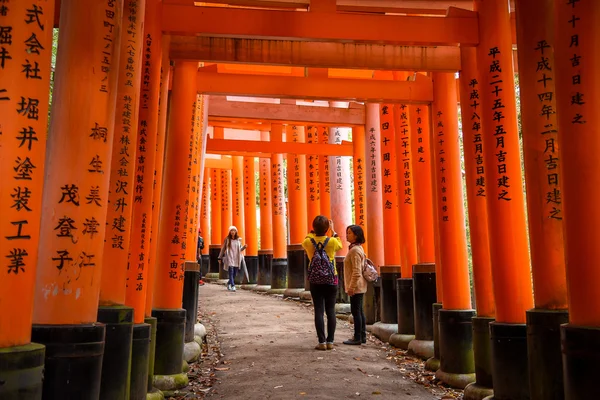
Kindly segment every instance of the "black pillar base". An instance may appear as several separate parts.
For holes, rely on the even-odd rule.
[[[245,261],[248,272],[248,279],[244,278],[242,282],[244,284],[254,285],[257,284],[258,274],[258,256],[245,256]]]
[[[198,283],[200,275],[199,266],[196,262],[185,262],[184,283],[182,305],[186,312],[185,338],[185,342],[190,342],[194,341],[194,329],[197,318],[198,310]]]
[[[30,344],[5,348],[0,348],[0,383],[0,399],[7,400],[42,400],[42,385],[44,366],[45,346],[35,343]]]
[[[258,262],[259,264],[258,269],[258,273],[257,284],[261,286],[271,286],[271,268],[273,257],[273,250],[258,250]]]
[[[206,276],[209,272],[210,256],[207,254],[203,254],[201,257],[201,262],[200,269],[201,275],[202,277]]]
[[[397,309],[398,331],[399,334],[408,335],[415,335],[414,312],[413,283],[413,278],[400,278],[396,280],[397,298]]]
[[[148,353],[148,365],[147,372],[148,370],[147,389],[148,393],[153,392],[153,384],[154,368],[156,344],[157,322],[157,318],[153,317],[146,317],[144,321],[146,324],[150,325],[150,337]]]
[[[305,260],[306,262],[305,252],[301,244],[293,244],[287,246],[288,277],[287,288],[290,289],[297,289],[304,288]]]
[[[569,400],[577,400],[600,399],[600,386],[598,383],[598,371],[600,363],[600,328],[575,326],[570,324],[566,324],[561,327],[561,333],[563,360],[563,368],[564,390],[565,398]]]
[[[107,398],[118,400],[124,400],[128,399],[129,393],[132,337],[133,331],[133,308],[125,306],[100,306],[98,310],[97,320],[106,326],[105,346],[102,364],[102,374],[101,391],[100,395],[102,399]]]
[[[151,334],[151,325],[144,323],[142,324],[135,324],[133,327],[132,352],[130,388],[130,400],[146,400],[148,388],[149,351]]]
[[[466,385],[475,381],[475,370],[473,348],[473,342],[472,319],[475,314],[475,310],[449,310],[441,309],[438,316],[439,328],[440,367],[436,373],[436,377],[447,384],[453,387],[464,389]]]
[[[211,245],[213,244],[209,245],[209,266],[208,273],[213,274],[218,274],[219,272],[219,264],[218,257],[220,253],[221,249],[221,245]]]
[[[380,279],[381,283],[380,300],[381,310],[380,308],[381,321],[382,323],[397,324],[397,305],[396,286],[396,282],[400,277],[400,266],[380,266]]]
[[[525,324],[512,324],[493,322],[490,325],[490,332],[492,352],[492,364],[494,391],[493,400],[529,400],[529,382],[527,348],[527,329]]]
[[[531,400],[564,400],[563,371],[560,330],[560,325],[568,323],[568,312],[564,310],[553,310],[533,309],[527,311],[527,341],[529,374],[530,394]]]
[[[436,302],[437,298],[436,287],[435,264],[432,263],[428,264],[418,264],[413,266],[413,287],[415,340],[425,340],[430,341],[434,339],[434,331],[433,326],[434,322],[432,305]]]
[[[271,265],[271,279],[270,284],[272,290],[277,290],[283,292],[287,288],[288,268],[288,262],[287,258],[273,258]]]
[[[152,316],[157,318],[156,346],[155,350],[154,371],[154,375],[169,375],[180,374],[182,370],[183,358],[184,334],[185,329],[186,311],[183,309],[152,309]]]
[[[495,322],[493,318],[479,317],[472,318],[473,336],[473,346],[475,366],[476,381],[465,388],[464,397],[465,400],[479,400],[493,394],[492,389],[493,385],[492,372],[492,363],[490,333],[489,323]]]
[[[32,340],[46,346],[45,363],[42,399],[86,399],[95,400],[100,399],[100,394],[102,370],[102,363],[104,351],[105,325],[100,323],[93,324],[71,325],[32,325]]]
[[[345,256],[335,256],[335,265],[338,276],[338,291],[336,297],[336,303],[350,303],[350,299],[345,291],[344,274],[344,262]]]
[[[379,321],[380,317],[380,279],[375,282],[369,282],[367,287],[367,291],[364,297],[364,310],[366,322],[367,325],[371,325]]]

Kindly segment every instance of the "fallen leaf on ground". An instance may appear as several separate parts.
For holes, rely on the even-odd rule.
[[[215,367],[215,370],[220,371],[227,371],[231,369],[229,367],[223,368],[219,367]]]
[[[282,385],[277,385],[279,386],[275,386],[274,389],[282,388],[284,386]]]

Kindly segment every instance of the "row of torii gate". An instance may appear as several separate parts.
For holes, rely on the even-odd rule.
[[[308,171],[312,156],[353,157],[354,193],[330,197],[329,208],[335,220],[341,201],[354,199],[356,222],[366,227],[369,256],[381,267],[380,320],[393,323],[393,293],[400,295],[397,322],[399,335],[411,336],[410,321],[418,343],[421,322],[434,322],[440,380],[461,387],[469,383],[465,397],[479,399],[492,393],[494,399],[590,399],[600,397],[594,374],[600,355],[600,303],[595,289],[600,277],[595,229],[600,219],[593,196],[600,174],[596,161],[600,84],[596,76],[600,3],[593,0],[516,0],[516,31],[527,208],[525,202],[515,97],[510,4],[503,0],[459,1],[467,10],[446,7],[446,2],[401,0],[398,7],[334,0],[288,2],[286,10],[244,8],[261,6],[260,1],[240,1],[234,9],[179,0],[30,1],[0,0],[0,205],[0,248],[4,271],[0,283],[0,399],[103,398],[141,398],[153,394],[157,376],[171,376],[177,385],[185,384],[181,351],[194,318],[197,292],[196,231],[212,232],[212,249],[223,239],[221,201],[207,198],[209,192],[217,194],[225,160],[209,160],[206,153],[232,154],[233,180],[243,178],[247,197],[252,200],[254,157],[261,157],[260,176],[274,166],[274,197],[267,196],[270,179],[261,180],[261,251],[247,210],[243,222],[249,257],[256,257],[257,279],[266,274],[269,260],[287,259],[277,274],[300,275],[304,259],[297,247],[310,218],[328,199],[320,189],[319,208],[310,193],[317,183],[290,171]],[[363,124],[295,117],[269,123],[268,142],[227,140],[216,119],[212,139],[207,139],[211,103],[207,93],[365,101]],[[307,77],[222,74],[215,66],[198,68],[198,61],[288,64],[309,67]],[[353,143],[309,143],[308,133],[326,126],[351,126]],[[322,68],[375,68],[374,80],[331,78],[336,72]],[[465,174],[475,301],[471,300],[462,170]],[[289,241],[283,204],[283,154],[287,154]],[[60,26],[56,68],[51,71],[52,26]],[[459,137],[457,94],[461,97],[462,142]],[[405,316],[412,296],[415,316]],[[432,289],[435,274],[435,298],[421,298]],[[46,101],[53,73],[52,102]]]

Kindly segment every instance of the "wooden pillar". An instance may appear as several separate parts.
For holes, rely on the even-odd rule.
[[[273,238],[272,203],[271,166],[269,158],[259,158],[260,165],[259,174],[260,184],[259,182],[260,190],[260,246],[261,250],[273,250]],[[261,140],[265,141],[269,141],[269,132],[261,132]]]
[[[258,237],[256,211],[256,178],[255,157],[244,157],[244,190],[245,194],[244,205],[244,216],[246,231],[246,237],[245,242],[248,246],[246,250],[246,256],[257,256],[258,248]]]
[[[202,255],[208,255],[209,251],[209,247],[211,243],[210,228],[209,198],[210,196],[210,177],[211,175],[210,168],[204,168],[204,176],[203,183],[201,208],[200,219],[200,232],[204,240],[205,245],[202,251]]]
[[[340,231],[340,236],[343,238],[341,243],[346,244],[345,236],[342,232],[352,221],[351,196],[350,161],[350,157],[336,156],[331,156],[329,161],[330,191],[329,195],[331,206],[331,218],[336,224],[336,229]],[[351,128],[338,127],[330,128],[329,135],[329,144],[342,144],[343,141],[348,141],[348,133]],[[337,257],[344,257],[348,250],[346,246],[337,253]]]
[[[441,265],[443,292],[443,309],[439,311],[439,328],[440,368],[436,374],[439,379],[451,385],[464,387],[467,382],[475,380],[475,371],[472,353],[472,336],[471,319],[474,315],[471,305],[469,272],[468,265],[460,148],[458,129],[457,89],[454,73],[441,73],[433,72],[432,77],[434,88],[434,99],[432,107],[433,119],[433,139],[436,170],[436,199],[441,253]],[[459,344],[453,339],[457,337],[461,337]],[[460,383],[456,382],[458,376],[462,378]]]
[[[245,223],[244,214],[244,208],[243,199],[244,195],[243,176],[243,170],[244,168],[242,156],[233,156],[232,159],[233,168],[232,173],[232,224],[237,227],[239,236],[243,239],[243,243],[246,243]]]
[[[0,5],[5,11],[0,14],[0,50],[3,54],[0,60],[0,158],[0,171],[2,178],[0,184],[0,252],[3,262],[0,283],[0,360],[3,384],[0,388],[0,397],[31,399],[41,394],[45,347],[31,342],[32,319],[40,234],[40,219],[42,215],[42,196],[46,150],[46,132],[48,121],[48,97],[50,77],[50,61],[52,53],[52,32],[54,1],[28,1]],[[28,65],[36,72],[23,69]]]
[[[417,251],[416,240],[414,190],[416,176],[414,171],[411,148],[411,134],[409,122],[409,106],[402,104],[394,106],[394,117],[396,140],[395,139],[396,153],[397,181],[398,191],[400,254],[401,276],[405,279],[412,278],[412,266],[417,263]]]
[[[398,237],[399,229],[398,184],[396,162],[396,137],[394,123],[394,109],[393,104],[379,104],[380,117],[381,147],[381,167],[382,205],[383,231],[387,233],[382,238],[382,244],[384,248],[384,255],[385,265],[392,266],[400,266],[400,248],[399,243],[401,239]]]
[[[161,74],[159,104],[159,118],[158,122],[155,155],[153,187],[152,198],[152,217],[150,247],[148,255],[147,287],[146,291],[145,310],[146,322],[151,319],[154,285],[156,270],[156,265],[158,234],[158,220],[160,215],[165,147],[167,118],[168,112],[169,85],[170,75],[170,62],[168,50],[170,43],[167,37],[162,37],[162,46]],[[155,333],[156,324],[151,327]],[[149,371],[150,375],[154,371]]]
[[[318,156],[318,168],[317,172],[318,180],[319,213],[331,218],[332,214],[331,191],[332,193],[331,186],[330,172],[332,167],[330,157],[324,156]],[[324,126],[319,126],[314,129],[318,132],[314,143],[330,143],[330,132],[328,127]]]
[[[529,233],[535,308],[527,311],[527,323],[529,327],[528,342],[530,392],[533,399],[544,398],[555,398],[556,394],[564,394],[560,328],[561,324],[568,323],[566,274],[563,235],[560,163],[556,109],[554,58],[553,50],[554,40],[553,23],[554,1],[538,0],[526,3],[517,1],[517,24],[519,75],[523,147],[528,214]]]
[[[42,343],[52,342],[53,349],[68,348],[76,343],[102,342],[104,338],[104,325],[96,324],[103,257],[110,174],[108,173],[112,151],[120,29],[122,14],[122,2],[97,2],[93,4],[64,0],[61,5],[59,48],[55,77],[51,123],[48,137],[43,206],[41,212],[40,240],[34,312],[33,340]],[[44,381],[44,397],[69,398],[76,395],[91,398],[99,398],[102,356],[79,357],[76,362],[66,351],[47,351]],[[39,67],[39,60],[31,58],[21,68],[28,79],[37,79],[50,72]],[[31,149],[39,144],[38,135],[28,126],[19,135],[21,145]],[[26,19],[31,20],[30,30],[41,26],[38,16],[41,11],[36,3]],[[86,365],[87,375],[74,374],[82,365]],[[73,325],[78,325],[73,335],[64,335],[65,331],[73,332]],[[48,20],[44,27],[51,30],[53,24]],[[15,2],[11,2],[8,8],[17,7]],[[96,169],[101,164],[103,174]],[[53,7],[49,3],[43,10]],[[81,107],[92,103],[94,107]]]
[[[221,240],[226,237],[229,233],[229,228],[232,224],[232,216],[231,201],[232,197],[231,176],[231,170],[225,169],[221,169],[220,173],[221,181],[221,197],[220,201],[221,213]]]
[[[366,131],[365,154],[367,170],[366,171],[366,198],[367,212],[366,212],[368,232],[367,243],[374,243],[369,248],[369,257],[377,267],[384,265],[384,250],[380,239],[384,237],[381,181],[382,177],[381,159],[380,126],[379,105],[375,103],[366,103]]]
[[[306,155],[307,197],[307,221],[308,231],[312,230],[312,223],[315,217],[320,214],[320,176],[319,172],[320,162],[320,157],[313,155]],[[319,128],[315,126],[307,126],[306,131],[306,143],[318,143],[318,132]]]
[[[172,95],[172,108],[166,140],[165,159],[168,161],[164,169],[164,178],[161,203],[162,212],[159,221],[159,230],[156,284],[154,292],[154,309],[181,309],[183,275],[183,265],[185,261],[185,249],[182,240],[185,211],[185,204],[189,197],[187,185],[187,179],[188,157],[190,157],[189,139],[190,125],[196,94],[194,85],[197,69],[197,63],[189,62],[175,62]]]
[[[301,244],[308,231],[307,220],[306,171],[306,156],[298,154],[289,154],[287,164],[288,206],[288,216],[290,236],[290,244]],[[305,143],[305,126],[294,125],[291,130],[291,134],[286,136],[288,141],[300,143]]]
[[[431,167],[433,157],[431,153],[429,107],[421,105],[413,105],[408,107],[408,111],[410,127],[411,148],[414,170],[414,201],[417,259],[419,263],[432,263],[436,261],[435,252],[433,199]]]
[[[479,14],[480,43],[477,52],[482,78],[481,114],[484,136],[484,152],[486,181],[495,183],[486,193],[494,294],[496,306],[496,322],[491,324],[494,390],[496,396],[518,399],[529,397],[528,389],[525,314],[533,305],[533,298],[522,186],[512,53],[512,43],[508,3],[476,0],[474,4]]]
[[[287,287],[287,240],[286,217],[286,209],[284,197],[284,175],[283,154],[280,153],[271,155],[271,179],[272,183],[271,187],[272,209],[273,254],[273,260],[271,268],[271,289],[268,293],[283,293]],[[272,124],[271,139],[278,142],[282,141],[283,126],[279,124]]]
[[[367,229],[366,204],[366,198],[367,178],[369,171],[367,171],[365,144],[365,130],[363,126],[352,127],[353,157],[354,187],[354,224],[361,226],[365,234],[365,238],[368,237]],[[368,242],[362,245],[368,255]]]
[[[221,174],[220,169],[213,168],[211,171],[211,238],[211,245],[217,245],[222,244],[223,237],[227,234],[221,232]]]
[[[202,128],[201,123],[203,108],[203,99],[201,95],[196,95],[196,100],[194,104],[194,110],[193,117],[191,122],[192,128],[190,132],[190,147],[191,157],[188,162],[189,179],[188,188],[189,192],[188,205],[188,213],[186,221],[187,226],[186,235],[186,261],[191,262],[196,262],[199,219],[200,185],[202,142]]]
[[[15,347],[14,351],[19,352],[17,346],[22,346],[30,343],[34,292],[37,260],[44,176],[44,164],[46,156],[46,132],[48,120],[48,96],[50,77],[50,60],[52,51],[52,30],[54,6],[54,1],[36,1],[28,3],[14,2],[0,17],[2,36],[0,51],[4,53],[0,66],[0,144],[0,164],[3,178],[0,184],[0,199],[2,219],[0,225],[0,250],[3,261],[3,277],[0,281],[0,327],[0,348]],[[32,67],[34,71],[23,70],[26,65]],[[44,352],[38,347],[33,352]],[[36,384],[41,386],[41,378]]]
[[[492,378],[490,350],[489,324],[494,320],[495,313],[489,245],[488,222],[486,199],[486,187],[483,142],[483,133],[481,121],[481,80],[476,58],[476,49],[472,47],[465,47],[461,49],[460,94],[466,188],[472,258],[473,278],[477,316],[473,318],[473,347],[476,370],[476,382],[466,387],[465,393],[472,397],[471,393],[481,393],[492,394]]]
[[[555,2],[554,22],[555,40],[554,54],[556,71],[555,81],[557,105],[560,172],[564,204],[552,204],[558,209],[562,209],[564,213],[564,229],[569,315],[569,324],[562,328],[565,398],[592,398],[600,396],[593,365],[600,352],[599,340],[600,334],[600,299],[597,288],[600,276],[597,266],[600,251],[596,245],[597,229],[600,216],[594,197],[600,181],[600,172],[594,162],[593,154],[599,143],[598,127],[600,122],[598,111],[600,106],[600,91],[597,74],[600,63],[598,59],[598,48],[600,4],[594,0],[575,1]],[[554,189],[550,201],[558,200]]]

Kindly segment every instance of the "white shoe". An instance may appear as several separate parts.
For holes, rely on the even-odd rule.
[[[236,292],[234,291],[236,291],[236,287],[234,285],[232,288],[232,291]]]
[[[228,283],[227,286],[227,290],[232,290],[231,284]]]

